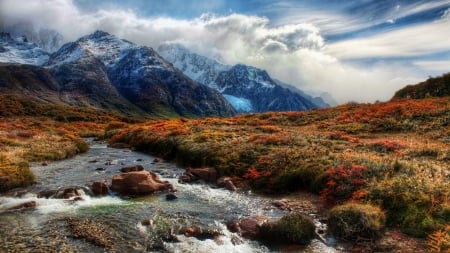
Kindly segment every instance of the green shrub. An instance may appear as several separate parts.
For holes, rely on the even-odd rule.
[[[421,178],[405,175],[398,175],[394,177],[375,184],[371,186],[367,197],[371,202],[379,204],[386,211],[387,217],[387,224],[390,226],[399,226],[402,232],[415,237],[423,237],[432,232],[443,228],[446,224],[450,223],[449,207],[445,203],[445,196],[448,196],[449,190],[448,185],[441,185],[431,181],[425,181]]]
[[[385,224],[385,215],[380,208],[371,205],[350,203],[334,207],[330,211],[328,217],[328,228],[332,234],[339,238],[353,240],[359,237],[373,239],[380,236]]]
[[[268,222],[262,225],[261,232],[262,238],[268,242],[283,243],[290,243],[307,244],[315,235],[315,228],[314,221],[308,216],[304,214],[300,213],[292,213],[282,217],[278,222]]]

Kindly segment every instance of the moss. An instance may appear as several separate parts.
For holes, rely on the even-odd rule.
[[[331,233],[339,238],[351,240],[357,239],[359,237],[373,239],[380,236],[385,224],[385,215],[380,208],[371,205],[350,203],[334,207],[330,211],[328,217],[328,226]]]
[[[315,226],[313,220],[308,216],[304,214],[300,213],[293,213],[282,217],[279,221],[275,222],[268,222],[262,225],[261,229],[261,233],[262,237],[266,242],[273,243],[288,243],[307,244],[315,235]]]

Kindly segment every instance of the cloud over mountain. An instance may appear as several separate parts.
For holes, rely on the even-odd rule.
[[[35,29],[46,28],[53,29],[61,33],[67,42],[98,29],[103,30],[137,43],[155,47],[167,42],[175,42],[183,44],[195,52],[218,59],[228,64],[243,63],[265,69],[276,78],[293,84],[307,90],[325,90],[334,95],[340,102],[385,100],[389,98],[393,92],[407,83],[416,82],[425,76],[423,66],[427,66],[427,71],[434,66],[423,60],[417,65],[411,64],[407,65],[392,61],[376,62],[368,67],[357,60],[378,56],[395,58],[404,56],[410,52],[433,50],[450,50],[450,44],[442,40],[444,33],[440,32],[449,21],[443,18],[441,23],[434,23],[373,35],[367,38],[351,38],[339,41],[328,41],[318,26],[322,23],[303,19],[297,22],[277,22],[261,15],[240,14],[234,13],[224,15],[204,14],[195,18],[185,19],[173,17],[147,16],[135,10],[120,8],[119,4],[99,8],[89,11],[79,7],[73,0],[36,0],[26,4],[13,0],[3,0],[0,4],[0,23],[5,27],[22,23],[32,23]],[[409,42],[404,44],[401,40],[418,32],[424,33],[430,29],[437,32],[423,37],[417,42]],[[328,14],[338,16],[343,20],[342,14]],[[324,18],[328,15],[322,11]]]

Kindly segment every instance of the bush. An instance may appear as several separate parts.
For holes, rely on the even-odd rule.
[[[25,187],[30,185],[34,183],[35,178],[29,167],[28,163],[24,162],[21,162],[17,164],[4,164],[0,165],[0,192],[8,190],[17,187]]]
[[[363,188],[367,183],[366,177],[368,176],[369,169],[364,165],[354,165],[350,166],[342,164],[332,168],[325,173],[327,180],[328,180],[325,187],[322,191],[320,196],[327,206],[332,206],[336,204],[340,204],[352,197],[353,193]]]
[[[330,232],[337,237],[343,239],[354,240],[361,237],[363,238],[372,239],[379,237],[385,224],[385,214],[380,208],[371,205],[350,203],[338,206],[337,206],[330,210],[328,217],[328,227]]]
[[[262,238],[268,242],[285,243],[290,243],[307,244],[315,235],[315,228],[314,221],[308,216],[304,214],[300,213],[293,213],[282,217],[279,221],[275,222],[268,222],[262,225],[261,232]]]

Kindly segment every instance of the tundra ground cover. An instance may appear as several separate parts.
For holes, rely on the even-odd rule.
[[[450,181],[450,98],[436,98],[420,100],[396,100],[386,103],[364,104],[349,104],[332,108],[307,112],[290,112],[243,115],[232,118],[177,119],[130,125],[112,135],[111,143],[126,143],[139,150],[158,155],[177,162],[181,165],[196,167],[208,166],[217,169],[220,174],[230,176],[256,190],[271,193],[290,192],[303,189],[320,194],[325,203],[331,207],[349,202],[365,203],[380,206],[386,214],[387,226],[399,227],[408,234],[421,237],[444,228],[450,221]]]

